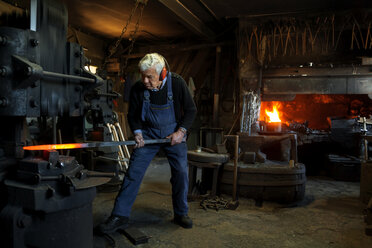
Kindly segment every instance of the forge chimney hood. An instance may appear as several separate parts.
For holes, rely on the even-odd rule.
[[[320,67],[316,68],[308,67],[295,67],[271,68],[263,71],[262,80],[262,91],[263,95],[284,95],[307,94],[368,94],[371,98],[372,94],[372,66],[350,66],[348,67],[329,68]]]

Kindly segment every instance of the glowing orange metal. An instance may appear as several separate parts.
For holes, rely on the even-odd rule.
[[[83,143],[71,143],[69,144],[52,144],[44,145],[28,146],[24,146],[23,149],[26,150],[51,150],[66,149],[70,149],[83,148],[85,147]]]
[[[136,145],[136,142],[133,140],[129,140],[125,141],[120,141],[98,142],[80,143],[58,144],[48,144],[44,145],[28,146],[24,146],[23,149],[26,150],[50,150],[67,149],[88,148],[107,147],[111,146],[128,145]],[[170,143],[170,139],[152,139],[148,140],[144,140],[145,145],[152,144]]]

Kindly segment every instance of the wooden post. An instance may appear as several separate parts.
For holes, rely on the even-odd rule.
[[[225,138],[234,138],[234,146],[235,144],[234,153],[234,160],[233,179],[233,191],[232,195],[233,201],[237,201],[237,194],[238,176],[238,168],[239,150],[239,135],[225,135]]]
[[[217,46],[216,49],[216,65],[215,69],[214,88],[214,95],[213,114],[213,125],[214,127],[218,127],[219,123],[219,88],[220,66],[221,46]]]
[[[235,145],[234,162],[234,166],[233,183],[234,183],[233,188],[233,201],[236,201],[237,199],[237,188],[238,180],[237,175],[238,171],[238,167],[239,149],[239,136],[237,135],[235,135]]]

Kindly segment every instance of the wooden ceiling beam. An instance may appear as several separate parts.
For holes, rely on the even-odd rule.
[[[177,15],[185,26],[195,33],[200,36],[212,40],[215,35],[215,33],[210,29],[194,14],[185,6],[179,1],[177,0],[157,0],[164,5],[175,14]]]

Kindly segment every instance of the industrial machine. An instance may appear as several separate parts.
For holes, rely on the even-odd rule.
[[[84,67],[87,62],[82,45],[66,42],[67,26],[67,9],[61,2],[50,0],[31,0],[30,13],[30,28],[25,29],[8,26],[0,26],[0,213],[0,242],[2,247],[93,247],[93,231],[92,202],[96,193],[96,186],[107,182],[110,178],[107,173],[99,173],[86,170],[82,164],[83,153],[61,152],[55,150],[39,151],[25,151],[22,146],[47,143],[89,141],[89,139],[101,141],[111,141],[111,136],[106,124],[113,121],[112,101],[117,95],[112,89],[112,82],[89,72]],[[117,147],[112,147],[98,150],[92,155],[102,153],[107,157],[117,158]],[[116,171],[118,163],[113,159],[108,162]]]

